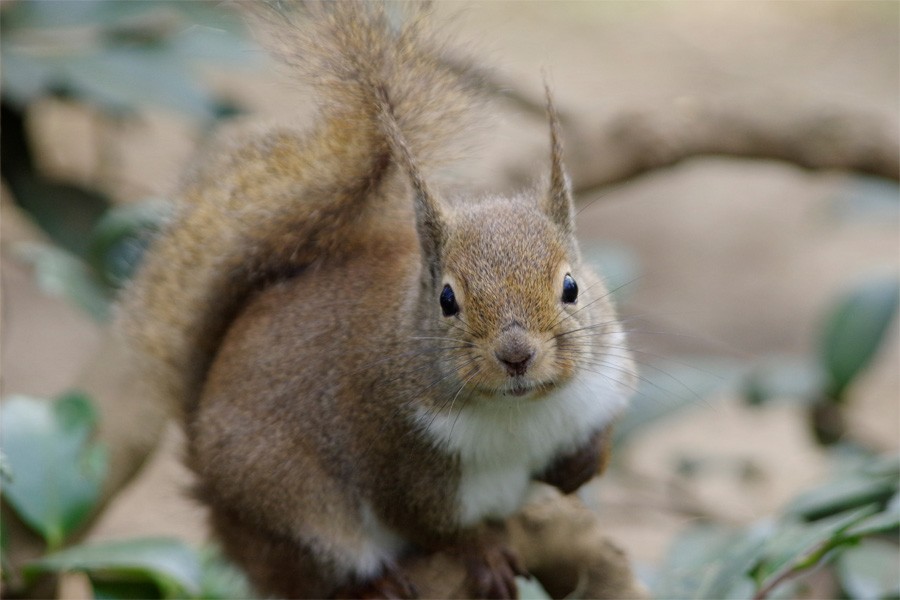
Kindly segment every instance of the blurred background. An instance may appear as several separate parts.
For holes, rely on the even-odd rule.
[[[546,126],[540,109],[544,71],[563,114],[566,147],[579,207],[578,231],[584,253],[609,278],[642,371],[632,410],[618,427],[614,463],[608,474],[579,492],[658,597],[900,598],[900,459],[900,355],[897,320],[900,231],[897,152],[900,99],[900,5],[895,2],[612,2],[442,3],[436,9],[490,73],[496,99],[491,124],[447,178],[475,189],[508,190],[539,177],[548,153]],[[214,2],[12,0],[0,3],[0,67],[2,71],[2,432],[4,583],[6,596],[44,594],[42,574],[74,569],[88,575],[63,578],[63,596],[97,594],[238,597],[247,592],[208,550],[202,509],[187,498],[178,429],[104,386],[116,357],[98,359],[115,292],[129,276],[163,217],[186,164],[217,125],[239,118],[308,122],[314,109],[304,91],[257,46],[232,5]],[[104,542],[94,554],[77,552],[82,543]],[[128,587],[114,574],[129,572]]]

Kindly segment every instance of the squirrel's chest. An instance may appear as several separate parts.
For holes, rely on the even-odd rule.
[[[529,403],[514,403],[499,398],[497,403],[466,407],[452,413],[427,416],[426,432],[437,445],[456,454],[459,462],[460,476],[457,495],[460,523],[465,526],[487,518],[503,518],[517,511],[524,502],[533,476],[545,468],[557,456],[573,450],[588,439],[591,434],[611,421],[625,405],[626,399],[621,392],[611,389],[607,381],[578,381],[548,397]]]

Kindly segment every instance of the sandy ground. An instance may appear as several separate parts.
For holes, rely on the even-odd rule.
[[[868,276],[899,271],[897,207],[881,215],[840,218],[859,194],[859,181],[839,173],[809,173],[777,162],[698,159],[603,191],[597,198],[583,198],[577,226],[586,249],[613,244],[627,249],[640,267],[641,280],[631,286],[625,313],[643,315],[640,329],[668,331],[676,335],[633,335],[641,350],[664,357],[655,367],[674,372],[676,361],[705,365],[700,354],[748,362],[813,351],[822,315],[839,291]],[[541,68],[547,66],[560,103],[585,123],[635,104],[759,89],[816,95],[897,118],[900,101],[897,3],[612,3],[511,3],[470,4],[458,19],[465,38],[473,40],[507,79],[528,92],[539,93]],[[748,409],[726,390],[694,409],[640,431],[621,452],[614,473],[584,490],[583,498],[598,510],[612,537],[641,564],[657,564],[674,535],[697,517],[678,508],[686,497],[692,508],[729,522],[744,523],[769,515],[797,492],[827,475],[829,460],[810,440],[800,407],[787,401],[767,410]],[[19,219],[3,194],[3,392],[49,396],[72,385],[100,342],[101,330],[77,310],[38,291],[28,272],[8,252],[14,242],[39,235]],[[121,494],[89,535],[95,539],[167,533],[195,542],[206,539],[202,511],[182,496],[190,478],[178,462],[179,434],[174,427],[140,476]],[[123,201],[169,193],[198,136],[179,117],[151,112],[144,119],[103,139],[116,149],[118,170],[107,186]],[[898,338],[896,326],[877,363],[852,392],[852,433],[878,448],[897,449],[900,444]],[[69,106],[51,102],[37,111],[32,126],[48,150],[42,158],[53,172],[82,180],[96,174],[96,152],[83,150],[96,140],[88,114]],[[542,123],[501,105],[496,131],[468,177],[476,184],[500,188],[511,164],[540,164],[546,141]],[[209,75],[214,84],[268,118],[293,118],[304,112],[303,96],[277,72]],[[706,459],[714,465],[691,479],[676,474],[682,458]],[[739,478],[735,464],[753,464],[758,477]]]

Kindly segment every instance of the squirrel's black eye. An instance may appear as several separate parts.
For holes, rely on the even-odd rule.
[[[578,286],[574,279],[570,274],[566,274],[563,281],[562,302],[571,304],[576,302],[578,295]]]
[[[458,314],[459,308],[453,291],[449,284],[446,284],[443,289],[440,296],[440,303],[444,317],[449,317]]]

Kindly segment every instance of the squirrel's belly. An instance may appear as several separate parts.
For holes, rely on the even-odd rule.
[[[458,494],[460,523],[464,526],[472,525],[486,518],[504,518],[516,512],[524,502],[531,478],[530,469],[519,463],[518,465],[463,466]]]
[[[556,457],[579,446],[595,432],[609,424],[625,407],[628,397],[627,390],[615,383],[616,372],[583,373],[563,388],[538,401],[522,403],[499,398],[494,402],[468,405],[451,414],[420,411],[418,418],[420,425],[437,447],[446,449],[458,455],[460,472],[458,495],[459,520],[462,525],[471,525],[486,517],[505,517],[519,509],[526,499],[531,477],[542,470]]]
[[[362,527],[359,532],[363,539],[353,558],[355,565],[354,572],[359,575],[368,576],[376,576],[383,568],[384,564],[392,562],[401,554],[408,544],[400,535],[390,529],[379,520],[368,503],[362,502],[360,513]]]

